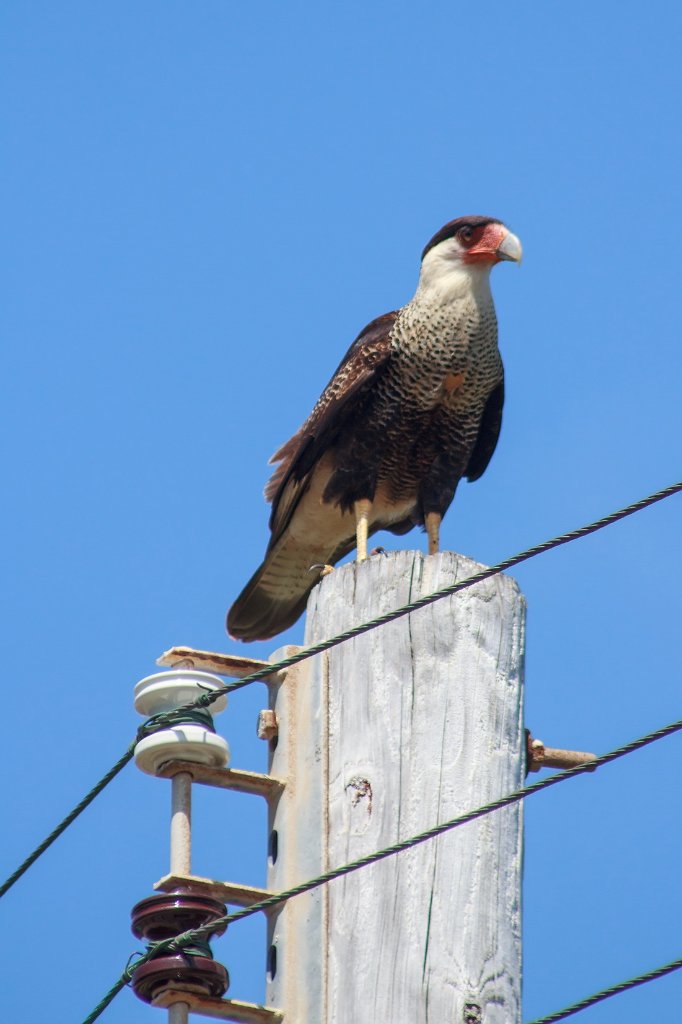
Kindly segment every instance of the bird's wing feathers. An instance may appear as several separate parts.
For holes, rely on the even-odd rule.
[[[271,547],[275,544],[286,528],[300,498],[306,489],[310,472],[336,438],[354,412],[359,398],[374,385],[387,364],[391,354],[390,335],[398,313],[394,311],[383,315],[368,324],[350,347],[315,406],[310,416],[297,433],[272,456],[271,463],[279,463],[265,489],[265,498],[273,503],[270,525],[272,532]]]
[[[489,396],[485,406],[479,427],[476,443],[469,460],[465,474],[469,481],[475,481],[483,474],[495,450],[500,432],[504,399],[504,382],[503,378]]]

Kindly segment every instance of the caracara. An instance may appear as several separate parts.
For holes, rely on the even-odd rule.
[[[496,317],[489,282],[490,269],[501,260],[521,261],[521,242],[497,219],[470,215],[449,222],[434,235],[423,250],[417,293],[406,305],[371,322],[354,341],[303,426],[271,458],[278,465],[264,492],[271,505],[271,537],[264,560],[228,612],[227,629],[232,637],[247,641],[270,638],[293,624],[305,608],[308,594],[320,577],[310,566],[333,565],[356,545],[358,562],[367,558],[367,537],[381,528],[402,535],[418,524],[426,527],[429,554],[439,551],[439,528],[461,478],[477,480],[490,462],[500,431],[504,389]]]

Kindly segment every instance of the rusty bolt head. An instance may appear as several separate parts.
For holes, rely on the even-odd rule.
[[[275,712],[271,709],[264,709],[259,712],[257,724],[257,735],[259,739],[270,741],[278,735],[278,725]]]
[[[543,765],[545,758],[545,747],[543,741],[533,738],[529,730],[526,728],[526,772],[538,772]]]

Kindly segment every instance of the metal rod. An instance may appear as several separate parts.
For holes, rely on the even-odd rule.
[[[190,992],[177,992],[173,990],[164,990],[152,999],[152,1005],[156,1007],[170,1007],[175,999],[181,998],[189,1008],[189,1012],[205,1017],[236,1022],[236,1024],[282,1024],[284,1017],[282,1011],[269,1007],[237,1000],[217,999]]]
[[[548,747],[544,747],[544,751],[543,766],[565,769],[588,763],[596,758],[596,754],[588,752],[568,750]]]
[[[585,764],[596,759],[596,754],[587,752],[547,747],[542,740],[533,738],[529,730],[526,730],[527,764],[527,772],[536,772],[546,767],[565,769]]]
[[[188,1024],[189,1018],[189,1005],[185,1002],[176,1002],[168,1007],[168,1024]]]
[[[170,846],[170,874],[191,874],[191,804],[192,776],[185,771],[174,776],[172,780]]]
[[[269,800],[280,794],[284,786],[283,781],[269,775],[238,769],[230,769],[204,765],[182,761],[168,761],[157,769],[156,773],[158,777],[171,778],[180,772],[187,771],[191,775],[194,783],[262,796]]]

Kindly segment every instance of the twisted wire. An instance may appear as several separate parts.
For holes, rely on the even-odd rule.
[[[682,959],[678,959],[655,969],[602,990],[571,1005],[561,1010],[528,1023],[530,1024],[554,1024],[596,1004],[640,985],[653,981],[682,968]]]
[[[92,1024],[120,990],[129,982],[137,968],[160,954],[179,951],[199,940],[207,939],[215,932],[235,922],[260,912],[269,910],[295,897],[394,855],[404,852],[456,828],[520,801],[566,780],[596,769],[677,732],[682,730],[682,719],[629,742],[588,762],[554,774],[471,811],[368,855],[326,872],[314,878],[192,930],[184,932],[172,938],[150,944],[146,953],[129,965],[95,1010],[86,1018],[83,1024]]]
[[[677,493],[682,491],[682,480],[593,522],[533,546],[471,576],[428,594],[366,622],[353,627],[335,636],[305,648],[269,666],[202,695],[189,707],[196,706],[208,707],[222,695],[228,694],[257,681],[261,681],[271,674],[281,671],[381,626],[385,625],[435,602],[464,590],[546,552],[594,533]]]
[[[111,988],[97,1005],[84,1020],[82,1024],[93,1024],[111,1003],[121,990],[127,986],[134,971],[135,967],[139,965],[139,961],[135,961],[131,966],[127,967],[124,973],[118,981]]]
[[[134,756],[135,743],[131,743],[126,752],[106,774],[22,863],[5,881],[0,887],[0,899],[15,884],[32,865],[72,823],[122,770]]]
[[[326,651],[338,645],[490,578],[538,555],[596,532],[675,494],[682,490],[682,481],[660,490],[598,520],[534,546],[472,576],[427,595],[367,622],[351,628],[336,636],[303,649],[288,657],[222,687],[203,694],[193,702],[151,717],[139,727],[137,739],[177,723],[179,715],[207,708],[222,695],[228,694]],[[106,786],[132,758],[135,744],[131,744],[124,756],[96,786],[0,887],[0,899],[38,858]]]

